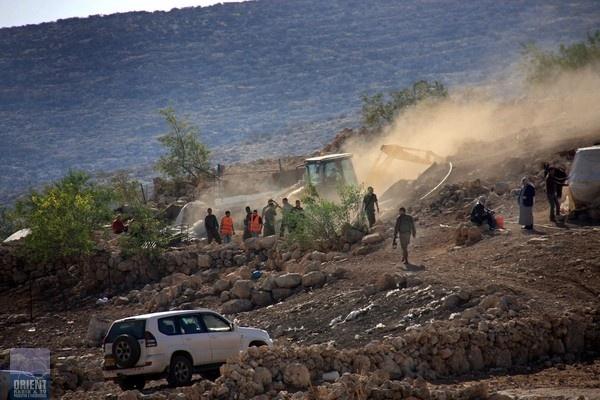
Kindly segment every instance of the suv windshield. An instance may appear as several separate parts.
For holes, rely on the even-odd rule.
[[[145,326],[145,320],[130,319],[113,324],[106,338],[106,343],[112,343],[117,336],[124,334],[128,334],[139,340],[144,338]]]

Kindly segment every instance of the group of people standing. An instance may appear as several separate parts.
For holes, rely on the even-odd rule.
[[[276,225],[277,209],[281,209],[283,214],[280,227],[280,236],[283,237],[286,231],[291,232],[295,227],[295,219],[292,214],[302,215],[303,211],[300,200],[295,201],[295,207],[290,204],[288,199],[284,198],[281,206],[271,198],[260,214],[257,209],[252,210],[248,205],[245,209],[246,213],[243,222],[243,240],[253,237],[265,236],[271,236],[276,234]],[[205,220],[205,227],[209,244],[214,241],[218,243],[230,243],[235,232],[234,223],[229,210],[225,212],[225,216],[221,217],[220,225],[211,208],[208,208]]]
[[[560,200],[562,196],[562,189],[566,185],[567,174],[563,168],[559,166],[553,166],[545,162],[543,166],[547,198],[550,207],[550,213],[549,217],[550,221],[555,222],[560,215]],[[519,207],[519,218],[518,223],[527,231],[533,231],[534,222],[533,209],[536,192],[535,186],[526,175],[521,181],[521,187],[519,191],[517,199]],[[492,231],[496,228],[496,223],[493,211],[486,207],[486,200],[484,196],[481,196],[471,211],[471,221],[477,225],[481,225],[486,222]]]

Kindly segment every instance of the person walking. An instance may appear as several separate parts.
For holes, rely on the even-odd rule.
[[[258,210],[254,210],[251,216],[250,224],[249,225],[249,229],[252,236],[253,237],[259,237],[263,228],[263,222],[262,217],[258,215]]]
[[[519,224],[523,226],[523,228],[529,231],[533,231],[533,209],[535,194],[535,188],[531,182],[530,182],[528,177],[523,177],[521,181],[521,188],[518,196],[519,212]]]
[[[245,240],[251,237],[252,237],[252,235],[250,231],[250,225],[252,217],[252,211],[250,207],[246,205],[245,212],[246,210],[246,215],[244,219],[243,226],[244,226],[243,235],[243,240]]]
[[[374,187],[368,187],[367,192],[363,199],[363,209],[367,216],[370,228],[375,224],[376,220],[375,215],[375,211],[376,209],[378,214],[379,212],[378,200],[373,188]]]
[[[289,233],[290,230],[290,225],[289,227],[290,221],[290,216],[293,208],[291,204],[289,202],[288,198],[283,198],[282,200],[283,206],[281,207],[282,209],[282,219],[280,229],[280,237],[283,237],[285,233],[286,227]]]
[[[205,227],[207,235],[208,244],[211,244],[214,239],[218,244],[221,244],[221,238],[219,232],[219,225],[216,216],[212,212],[212,208],[207,208],[207,215],[205,218]]]
[[[267,206],[264,207],[262,211],[262,219],[264,223],[263,232],[263,236],[270,236],[276,234],[275,229],[275,219],[277,214],[276,209],[276,204],[273,199],[269,199]]]
[[[402,253],[402,262],[405,264],[409,264],[408,257],[408,246],[410,242],[410,237],[416,237],[416,230],[413,217],[407,214],[406,213],[406,208],[402,207],[399,210],[399,216],[397,217],[392,245],[394,249],[397,247],[397,243],[396,238],[399,236]]]
[[[234,225],[233,220],[231,217],[231,211],[226,211],[224,216],[221,220],[221,228],[220,232],[224,243],[230,243],[232,239],[232,235],[235,235]]]

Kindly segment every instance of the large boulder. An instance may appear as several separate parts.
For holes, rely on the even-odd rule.
[[[379,243],[385,240],[382,234],[378,232],[376,232],[371,234],[367,235],[362,238],[361,243],[364,245],[370,245]]]
[[[234,283],[230,292],[236,297],[240,299],[248,299],[251,297],[251,293],[254,286],[253,281],[249,280],[238,280]]]
[[[363,237],[364,237],[364,233],[362,231],[349,227],[348,228],[344,230],[342,235],[345,242],[352,244],[360,242]]]
[[[248,250],[260,250],[259,239],[261,238],[252,237],[247,239],[244,242],[244,248]]]
[[[213,287],[216,293],[219,293],[229,289],[231,286],[231,284],[229,280],[222,279],[218,279],[214,284]]]
[[[258,248],[259,250],[266,249],[270,249],[274,247],[277,242],[278,238],[276,235],[272,235],[265,237],[259,238],[258,244]]]
[[[286,366],[283,376],[285,384],[289,385],[296,388],[308,388],[311,383],[310,377],[310,373],[308,369],[304,364],[298,363],[291,363]]]
[[[251,296],[251,300],[255,305],[263,307],[269,305],[273,303],[273,299],[270,291],[253,291]]]
[[[320,271],[312,271],[302,276],[302,285],[305,287],[317,287],[321,286],[325,283],[326,279],[326,277],[324,273]]]
[[[234,314],[242,312],[249,311],[253,308],[251,301],[246,299],[234,299],[227,302],[222,305],[221,310],[223,314]]]
[[[106,318],[101,317],[95,314],[93,314],[90,319],[86,336],[86,339],[89,344],[95,346],[99,345],[102,341],[109,329],[111,324],[111,320]]]
[[[320,262],[326,261],[327,257],[327,254],[316,250],[312,252],[310,256],[311,260],[312,260]]]
[[[291,289],[283,288],[276,288],[272,290],[272,294],[273,298],[275,301],[279,301],[284,299],[292,295],[293,291]]]
[[[480,228],[475,226],[473,226],[469,228],[468,233],[468,239],[467,243],[469,244],[473,244],[478,242],[483,239],[482,233]]]
[[[258,284],[258,289],[261,290],[265,291],[269,291],[273,290],[276,286],[276,280],[274,276],[269,274],[269,275],[262,274],[264,275],[259,279]]]
[[[302,281],[302,275],[297,273],[288,273],[279,276],[275,279],[276,285],[280,288],[294,288],[300,285]]]
[[[203,269],[210,268],[212,261],[212,257],[208,254],[199,254],[198,256],[198,260],[197,264],[199,268]]]

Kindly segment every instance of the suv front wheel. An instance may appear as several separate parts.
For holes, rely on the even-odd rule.
[[[169,369],[169,374],[167,380],[170,386],[176,387],[179,386],[186,386],[190,384],[192,377],[193,369],[191,361],[186,356],[182,355],[177,355],[172,358],[171,363]]]

